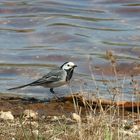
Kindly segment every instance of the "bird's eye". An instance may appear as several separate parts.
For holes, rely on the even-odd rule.
[[[67,66],[69,67],[71,65],[68,64]]]

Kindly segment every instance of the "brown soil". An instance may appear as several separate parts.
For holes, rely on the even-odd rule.
[[[111,102],[113,101],[95,99],[91,101],[89,100],[87,100],[83,97],[80,95],[76,94],[72,96],[63,97],[59,99],[45,100],[41,100],[34,98],[27,98],[19,96],[1,95],[0,98],[0,111],[11,111],[14,116],[17,117],[21,116],[25,109],[29,109],[33,110],[37,112],[41,115],[50,116],[54,116],[69,115],[73,112],[76,112],[74,102],[82,112],[80,113],[83,115],[87,113],[87,108],[93,107],[91,108],[95,109],[96,107],[96,112],[101,111],[101,109],[107,110],[110,106],[118,107],[119,110],[121,111],[121,110],[125,111],[125,114],[129,114],[132,110],[135,112],[139,109],[140,103],[136,102],[127,102],[123,101],[119,102]]]
[[[139,110],[139,103],[123,102],[119,102],[115,103],[111,101],[95,99],[91,101],[92,100],[87,100],[82,96],[77,94],[66,97],[63,97],[59,99],[43,100],[32,98],[23,97],[14,95],[6,95],[0,94],[0,111],[11,111],[14,116],[14,120],[10,121],[0,119],[0,140],[4,140],[19,139],[21,140],[28,139],[34,140],[38,138],[38,136],[45,140],[57,138],[61,138],[63,140],[79,140],[79,132],[77,128],[79,120],[79,116],[75,120],[72,116],[74,113],[79,114],[82,122],[80,130],[81,128],[86,133],[86,128],[91,128],[88,130],[91,138],[93,137],[92,133],[96,134],[103,131],[105,126],[105,122],[110,125],[116,138],[118,130],[125,123],[123,129],[126,133],[126,139],[130,140],[129,139],[130,134],[129,134],[129,130],[133,129],[133,123],[137,128],[139,125],[139,113],[136,112]],[[31,119],[24,117],[24,110],[32,110],[38,114],[38,118],[36,119],[31,118]],[[139,131],[137,129],[130,138],[137,136]],[[113,121],[107,120],[113,116]],[[94,119],[90,118],[91,112]],[[86,138],[87,134],[84,133],[85,139]],[[117,131],[114,133],[115,128]],[[126,120],[126,123],[124,121],[122,120]],[[104,134],[102,137],[104,138]],[[125,130],[128,129],[128,131]],[[118,123],[119,120],[119,125]],[[39,136],[38,134],[39,131]]]

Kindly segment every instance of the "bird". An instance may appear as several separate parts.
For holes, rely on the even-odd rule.
[[[56,87],[59,87],[69,83],[73,75],[74,69],[78,66],[76,65],[72,62],[65,62],[64,64],[57,68],[52,70],[48,73],[39,79],[35,81],[28,84],[23,85],[16,87],[7,89],[10,90],[14,90],[22,88],[29,86],[40,86],[48,88],[50,88],[50,92],[54,94],[55,93],[53,89]]]

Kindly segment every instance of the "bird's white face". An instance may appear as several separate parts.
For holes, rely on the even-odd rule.
[[[67,62],[63,64],[62,67],[63,70],[68,70],[73,69],[78,66],[76,65],[72,62]]]

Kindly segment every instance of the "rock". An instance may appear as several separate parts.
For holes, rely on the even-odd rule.
[[[14,116],[12,115],[11,111],[3,112],[2,110],[0,113],[0,119],[7,120],[14,120]]]
[[[133,125],[133,121],[126,120],[122,120],[122,125],[125,130],[129,130],[132,129]]]
[[[140,127],[137,125],[133,125],[132,130],[130,131],[135,132],[139,130],[140,130]]]
[[[38,128],[39,125],[38,122],[34,121],[26,120],[28,121],[25,121],[21,124],[26,125],[30,125],[34,128]]]
[[[55,138],[53,139],[56,140],[61,140],[63,139]]]
[[[38,128],[39,125],[38,122],[37,122],[33,121],[35,122],[30,122],[30,124],[36,128]]]
[[[137,135],[140,136],[140,131],[139,132],[138,130]]]
[[[59,117],[57,116],[52,116],[51,119],[51,121],[58,121],[59,119]]]
[[[76,120],[77,122],[81,122],[81,118],[78,114],[74,113],[72,113],[72,119]]]
[[[30,119],[28,118],[37,119],[38,117],[38,113],[32,110],[27,109],[27,111],[26,109],[23,113],[25,118]]]
[[[42,119],[44,120],[46,117],[45,115],[42,115],[41,118]]]
[[[133,136],[135,134],[130,131],[121,130],[120,132],[124,134],[124,135]]]
[[[38,130],[34,130],[32,131],[35,136],[38,136],[39,135],[39,131]]]

